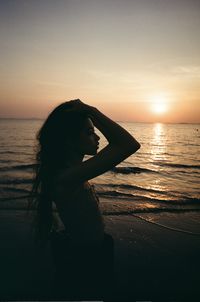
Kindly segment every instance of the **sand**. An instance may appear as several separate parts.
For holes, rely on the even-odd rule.
[[[182,214],[166,213],[160,214],[148,214],[146,218],[169,227],[176,227],[178,230],[174,230],[150,223],[134,216],[105,216],[106,231],[112,235],[115,241],[115,271],[116,277],[115,292],[112,301],[200,301],[199,273],[200,269],[200,235],[194,235],[187,233],[188,227],[190,232],[200,233],[199,224],[200,213],[186,213]],[[0,238],[1,242],[0,251],[1,270],[0,295],[0,300],[16,300],[20,301],[24,300],[28,301],[33,300],[54,300],[49,293],[52,286],[53,279],[52,260],[50,248],[48,247],[42,252],[38,251],[31,240],[30,231],[30,217],[26,216],[26,212],[21,210],[1,210],[0,215]],[[184,230],[187,232],[180,232],[179,230]]]

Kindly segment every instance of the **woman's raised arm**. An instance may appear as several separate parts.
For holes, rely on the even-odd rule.
[[[83,182],[102,174],[111,169],[124,160],[132,154],[136,152],[140,147],[139,143],[131,134],[118,124],[106,116],[102,113],[96,108],[83,103],[79,100],[74,100],[74,110],[80,110],[86,111],[88,115],[92,120],[96,128],[105,136],[108,141],[108,145],[105,147],[93,157],[87,160],[68,168],[61,173],[59,177],[59,181],[64,182],[70,183],[79,182]]]
[[[131,152],[131,154],[135,152],[140,148],[140,144],[137,141],[131,134],[118,124],[106,116],[102,113],[96,108],[92,107],[90,107],[89,111],[89,115],[91,118],[96,128],[98,128],[106,138],[111,146],[120,147],[125,153],[127,152]]]

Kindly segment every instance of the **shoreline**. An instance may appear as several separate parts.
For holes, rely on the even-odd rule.
[[[179,232],[168,229],[153,223],[149,223],[137,217],[129,215],[114,216],[110,215],[104,217],[106,227],[105,231],[113,236],[115,247],[115,261],[116,291],[113,301],[140,301],[144,300],[153,301],[187,301],[200,298],[199,279],[200,259],[199,261],[200,249],[200,236],[195,236],[190,234]],[[1,226],[0,231],[1,245],[0,249],[1,269],[1,277],[0,300],[52,300],[48,294],[53,282],[52,265],[51,253],[49,247],[41,253],[34,246],[30,234],[30,216],[22,211],[2,210],[0,213],[0,220]],[[195,216],[191,213],[180,214],[162,213],[162,215],[156,214],[148,214],[153,221],[169,223],[183,227],[185,226],[192,225],[193,231],[200,232],[199,225],[200,217],[200,213],[196,213]],[[187,223],[190,219],[191,223]]]

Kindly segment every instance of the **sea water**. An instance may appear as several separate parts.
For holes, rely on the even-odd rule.
[[[116,167],[90,181],[94,186],[105,214],[113,214],[146,213],[160,211],[199,211],[200,205],[200,124],[173,124],[151,123],[135,123],[119,122],[119,124],[130,132],[140,143],[141,147],[137,152],[126,159]],[[35,153],[37,149],[36,135],[44,121],[33,119],[0,119],[0,208],[19,209],[25,209],[27,204],[27,197],[30,192],[33,176],[33,170],[35,162]],[[101,137],[99,150],[105,147],[107,142],[104,136],[97,129],[97,132]],[[84,160],[88,160],[90,156],[86,156]]]

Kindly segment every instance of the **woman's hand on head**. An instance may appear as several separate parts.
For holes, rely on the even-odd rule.
[[[91,108],[93,107],[91,106],[86,104],[79,99],[77,99],[69,101],[70,106],[71,105],[69,109],[70,111],[74,111],[83,112],[89,113]]]

